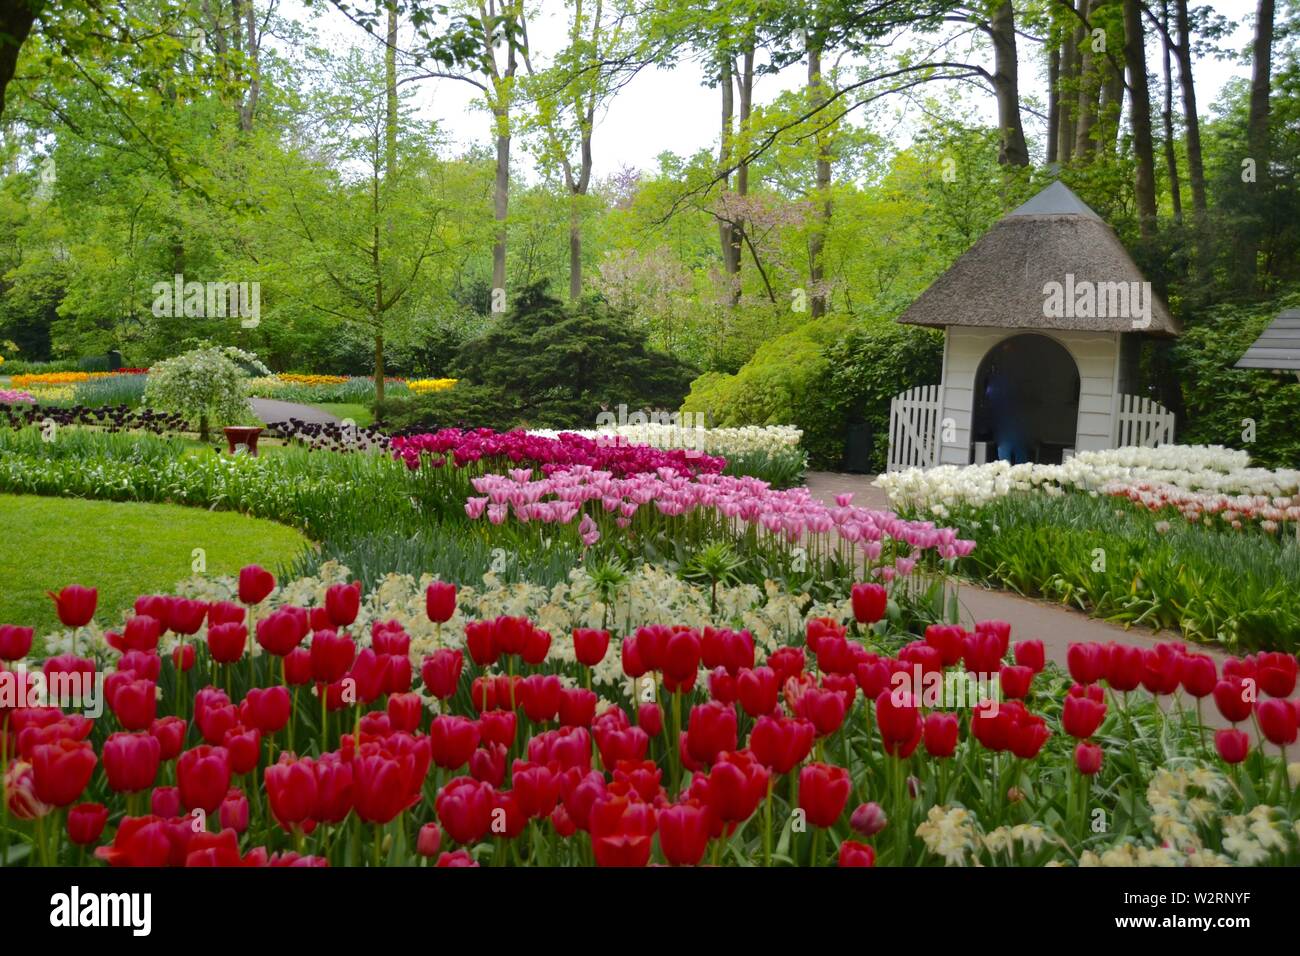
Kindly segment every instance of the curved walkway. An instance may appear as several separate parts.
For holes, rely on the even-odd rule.
[[[337,416],[316,407],[303,404],[263,398],[250,398],[249,403],[257,417],[265,423],[288,421],[291,417],[310,424],[335,424],[341,421]]]

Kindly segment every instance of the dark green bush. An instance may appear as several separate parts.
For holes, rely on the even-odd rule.
[[[433,431],[446,427],[469,428],[487,427],[503,431],[519,424],[518,407],[511,397],[495,388],[461,381],[453,389],[421,395],[411,394],[388,398],[377,411],[376,418],[388,433],[401,433]]]
[[[1220,444],[1248,451],[1255,463],[1269,467],[1298,467],[1300,460],[1300,386],[1292,372],[1282,375],[1266,371],[1236,369],[1232,367],[1282,309],[1300,305],[1300,294],[1295,294],[1272,303],[1252,306],[1220,305],[1186,330],[1173,352],[1186,410],[1180,441],[1193,444]],[[1254,421],[1254,442],[1244,440],[1249,420]]]

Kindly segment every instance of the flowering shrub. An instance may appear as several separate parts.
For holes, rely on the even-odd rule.
[[[98,629],[95,590],[70,585],[54,597],[67,632],[48,639],[43,673],[63,685],[103,674],[107,711],[96,720],[30,699],[3,709],[4,816],[0,818],[0,856],[14,837],[30,844],[29,864],[68,865],[86,848],[108,865],[512,865],[745,865],[1074,864],[1293,865],[1300,860],[1300,831],[1289,795],[1300,774],[1284,753],[1297,739],[1296,660],[1281,654],[1229,660],[1223,666],[1177,646],[1071,645],[1067,677],[1046,662],[1039,641],[1013,642],[1006,622],[931,626],[922,636],[890,633],[884,587],[858,584],[846,603],[801,608],[800,598],[749,590],[703,618],[699,595],[663,606],[683,585],[648,571],[616,588],[636,618],[607,613],[608,582],[580,576],[549,593],[526,587],[471,589],[432,579],[390,578],[366,595],[335,565],[318,579],[278,582],[262,568],[246,567],[237,580],[197,578],[177,596],[142,595],[120,628]],[[12,702],[29,689],[30,628],[0,625],[1,684]],[[998,677],[1005,693],[961,704],[902,686],[895,674],[961,683]],[[1196,700],[1196,710],[1152,705],[1175,695]],[[1201,721],[1207,696],[1221,726],[1212,733]],[[1096,808],[1108,815],[1103,833],[1091,826]]]
[[[218,420],[221,425],[239,424],[249,417],[245,373],[223,350],[216,348],[200,348],[166,360],[153,366],[144,395],[144,403],[153,408],[183,415],[198,423],[201,437],[206,438],[210,420]]]
[[[413,470],[423,466],[441,467],[449,463],[459,468],[472,464],[495,462],[540,465],[544,472],[579,465],[605,470],[619,476],[650,472],[665,468],[679,475],[718,473],[726,466],[723,459],[677,449],[663,450],[643,446],[608,444],[566,431],[552,438],[520,431],[495,432],[490,429],[463,430],[448,428],[435,433],[394,437],[391,443],[393,454]]]

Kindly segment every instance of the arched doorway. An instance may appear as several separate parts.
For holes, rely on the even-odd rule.
[[[975,443],[987,443],[985,459],[1060,464],[1065,449],[1075,447],[1079,405],[1080,379],[1077,365],[1066,347],[1046,335],[1027,333],[1004,339],[986,353],[976,373],[972,433]]]

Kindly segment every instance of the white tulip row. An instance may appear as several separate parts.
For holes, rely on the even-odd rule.
[[[563,430],[596,440],[613,440],[632,445],[644,445],[661,449],[689,449],[712,455],[735,455],[753,452],[779,453],[798,449],[803,430],[789,425],[710,428],[658,423],[604,426],[594,430]],[[549,437],[556,437],[561,431],[530,429],[531,434]]]
[[[1069,488],[1097,492],[1114,482],[1157,482],[1180,489],[1228,495],[1266,495],[1272,497],[1290,495],[1300,490],[1300,471],[1286,469],[1274,471],[1250,466],[1248,453],[1219,446],[1188,446],[1168,445],[1155,448],[1134,447],[1079,453],[1062,465],[1011,464],[999,461],[983,465],[916,468],[880,475],[874,483],[885,490],[896,508],[923,508],[941,516],[960,506],[978,507],[1015,491],[1036,491],[1059,495]]]

